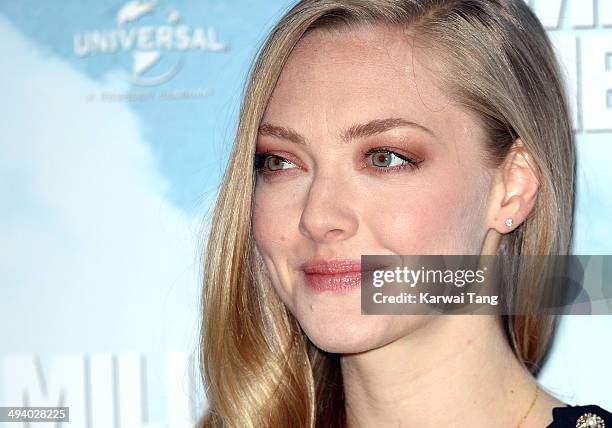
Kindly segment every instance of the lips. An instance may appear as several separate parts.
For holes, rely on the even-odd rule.
[[[304,273],[307,286],[316,291],[343,292],[355,289],[361,286],[361,263],[359,260],[343,259],[335,259],[333,260],[318,260],[305,263],[300,267]]]

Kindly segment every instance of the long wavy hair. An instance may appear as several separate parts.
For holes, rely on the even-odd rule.
[[[339,355],[323,352],[313,345],[274,291],[254,242],[251,220],[255,180],[253,160],[259,125],[278,78],[293,48],[305,34],[316,29],[346,28],[358,31],[365,26],[383,25],[404,30],[430,46],[432,53],[443,65],[444,90],[458,103],[476,114],[488,135],[487,147],[492,163],[499,165],[519,137],[534,161],[539,181],[538,195],[533,213],[518,227],[503,236],[498,252],[505,262],[513,284],[506,299],[515,310],[510,313],[533,314],[534,301],[528,295],[542,274],[536,266],[523,264],[520,255],[567,254],[571,240],[575,167],[573,136],[560,70],[548,37],[540,22],[522,0],[302,0],[287,11],[266,39],[253,64],[244,90],[236,136],[214,209],[203,264],[202,318],[200,348],[200,368],[210,408],[198,424],[204,427],[343,427],[346,419]],[[556,317],[548,315],[511,315],[502,317],[507,338],[518,360],[534,374],[541,367],[555,330]]]

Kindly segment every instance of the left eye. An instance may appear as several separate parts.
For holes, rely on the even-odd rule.
[[[399,166],[407,163],[411,163],[410,160],[394,152],[387,150],[377,150],[370,153],[372,164],[377,167],[383,168],[388,167]]]

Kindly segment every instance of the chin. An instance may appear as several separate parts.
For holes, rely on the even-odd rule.
[[[338,318],[337,314],[330,319],[315,313],[310,317],[297,317],[300,324],[312,343],[320,349],[326,352],[348,354],[365,352],[385,345],[397,339],[398,333],[393,327],[392,316],[362,315]]]

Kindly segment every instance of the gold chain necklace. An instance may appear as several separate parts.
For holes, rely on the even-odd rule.
[[[539,387],[537,383],[536,384],[535,389],[535,393],[533,397],[532,401],[527,411],[521,419],[516,427],[516,428],[520,428],[521,426],[528,416],[533,408],[537,399],[539,391]]]
[[[528,417],[536,402],[538,397],[539,392],[539,388],[536,382],[535,392],[534,396],[530,405],[527,411],[523,416],[517,425],[516,428],[520,428],[523,423],[527,417]],[[345,428],[349,426],[345,424]]]

